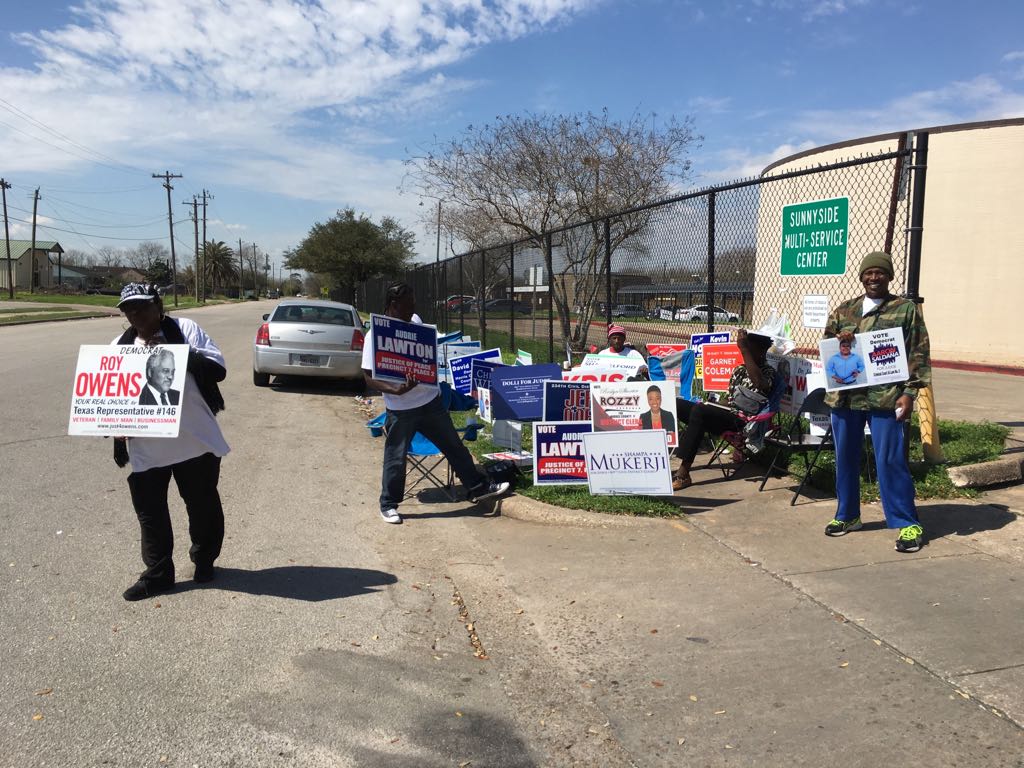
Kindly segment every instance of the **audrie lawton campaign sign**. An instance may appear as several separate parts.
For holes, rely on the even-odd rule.
[[[188,344],[176,345],[142,346],[81,345],[73,386],[68,434],[90,436],[160,437],[173,438],[178,436],[182,406],[181,395],[184,388],[188,356]]]
[[[437,384],[437,330],[432,326],[410,323],[382,315],[371,314],[371,324],[373,347],[373,378],[404,381],[408,373],[412,374],[418,383]]]

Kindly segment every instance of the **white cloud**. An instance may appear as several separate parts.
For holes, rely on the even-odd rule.
[[[871,107],[836,110],[808,110],[797,114],[789,127],[807,135],[817,144],[821,144],[884,133],[949,124],[1016,117],[1024,114],[1024,92],[1008,89],[991,76],[981,75],[970,80],[954,82],[939,88],[921,91]],[[806,126],[817,126],[813,131],[808,131]]]
[[[315,4],[296,0],[234,0],[230,3],[212,3],[207,0],[94,0],[77,9],[76,24],[15,36],[36,58],[30,67],[0,68],[0,95],[47,125],[57,126],[74,140],[133,165],[163,165],[202,155],[269,151],[285,156],[307,150],[294,136],[315,133],[324,123],[335,133],[369,117],[409,116],[427,107],[436,109],[446,94],[473,87],[473,82],[448,79],[439,70],[489,43],[514,38],[569,18],[597,0],[505,0],[484,4],[476,0],[327,0]],[[57,170],[81,166],[81,160],[0,125],[0,139],[16,162],[10,170]],[[30,125],[22,128],[52,143],[67,145]]]
[[[732,99],[729,97],[717,97],[699,96],[690,99],[687,103],[688,108],[692,110],[709,114],[721,114],[728,111]]]

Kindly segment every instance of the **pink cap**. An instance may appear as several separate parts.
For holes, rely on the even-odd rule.
[[[620,325],[614,324],[609,324],[608,331],[608,338],[615,334],[621,334],[624,336],[626,335],[626,331],[624,327]]]

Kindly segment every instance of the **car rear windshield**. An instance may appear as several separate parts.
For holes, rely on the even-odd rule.
[[[354,314],[351,310],[342,308],[305,305],[289,305],[287,306],[278,306],[272,318],[272,322],[310,323],[349,326],[355,326]]]

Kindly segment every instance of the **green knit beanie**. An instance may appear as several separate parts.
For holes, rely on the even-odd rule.
[[[886,272],[891,280],[894,276],[894,271],[891,256],[885,252],[878,251],[867,254],[862,260],[859,269],[858,276],[862,276],[865,271],[872,268],[879,268]]]

